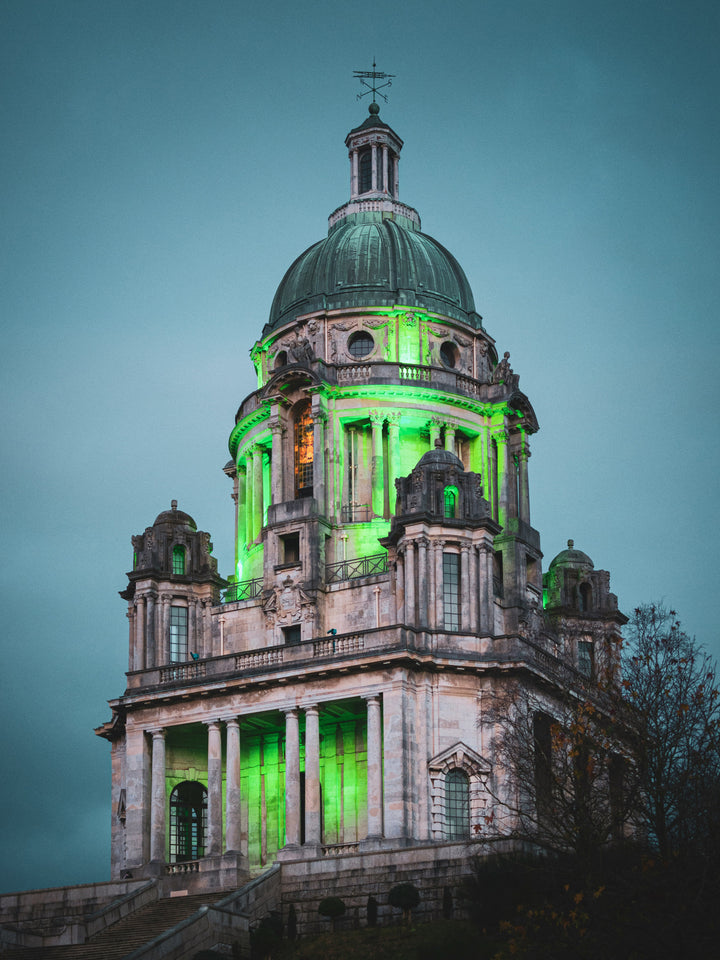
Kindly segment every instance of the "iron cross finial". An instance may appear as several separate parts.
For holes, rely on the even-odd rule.
[[[375,58],[373,58],[373,71],[354,71],[354,77],[359,80],[362,85],[369,88],[356,96],[358,100],[372,91],[374,104],[376,101],[376,96],[380,96],[386,103],[388,99],[387,95],[380,92],[382,88],[391,86],[394,75],[376,70]],[[386,82],[378,85],[377,80],[385,80]]]

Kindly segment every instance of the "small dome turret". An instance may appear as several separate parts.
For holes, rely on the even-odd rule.
[[[570,539],[567,542],[567,548],[556,555],[549,565],[549,569],[556,567],[561,567],[579,570],[592,570],[594,567],[594,563],[588,555],[581,551],[574,548],[574,540]]]

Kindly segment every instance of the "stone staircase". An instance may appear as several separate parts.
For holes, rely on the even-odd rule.
[[[85,943],[72,945],[13,948],[0,954],[3,960],[120,960],[193,914],[201,907],[218,902],[225,894],[217,892],[162,899],[146,906],[95,935]]]

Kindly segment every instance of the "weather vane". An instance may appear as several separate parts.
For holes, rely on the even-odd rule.
[[[376,65],[374,58],[372,71],[354,71],[354,77],[360,80],[361,85],[369,88],[356,96],[358,100],[372,91],[374,104],[376,101],[376,96],[380,96],[385,102],[389,101],[387,95],[380,92],[381,88],[392,86],[392,79],[396,76],[376,70]],[[378,84],[377,80],[384,80],[387,82]]]

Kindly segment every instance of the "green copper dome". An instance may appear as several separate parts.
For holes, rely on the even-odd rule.
[[[403,304],[447,316],[480,328],[481,319],[476,312],[471,288],[463,270],[457,261],[440,243],[420,231],[414,220],[396,213],[365,210],[347,214],[331,227],[327,238],[310,247],[290,266],[276,292],[265,333],[293,320],[297,316],[314,311]]]

